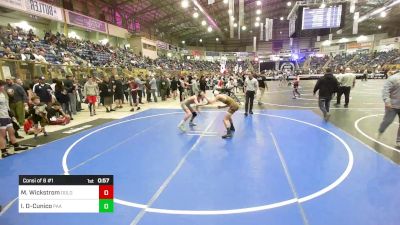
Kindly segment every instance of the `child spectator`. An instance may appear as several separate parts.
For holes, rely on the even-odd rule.
[[[28,115],[32,120],[34,124],[34,134],[36,139],[38,135],[41,132],[43,132],[44,136],[48,136],[47,132],[45,130],[45,126],[48,124],[47,111],[46,109],[47,105],[40,102],[40,98],[36,96],[32,98],[32,103],[34,104],[30,107]],[[40,129],[39,127],[39,123],[41,127]]]

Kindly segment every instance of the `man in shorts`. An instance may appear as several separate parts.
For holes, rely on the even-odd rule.
[[[25,150],[28,148],[26,147],[20,147],[16,140],[15,133],[12,123],[12,121],[9,115],[9,110],[10,110],[7,97],[4,93],[4,88],[6,84],[6,82],[2,80],[0,80],[0,141],[1,157],[3,158],[8,156],[12,154],[7,152],[6,145],[7,147],[7,142],[6,138],[8,133],[10,143],[14,146],[14,151],[18,151]]]

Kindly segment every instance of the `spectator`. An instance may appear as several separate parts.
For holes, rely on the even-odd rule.
[[[379,137],[384,133],[388,126],[392,123],[396,116],[396,115],[400,117],[400,72],[398,72],[393,75],[389,76],[384,85],[384,87],[382,93],[382,97],[385,104],[385,114],[382,122],[379,128]],[[396,143],[397,147],[400,147],[400,124],[399,126],[396,139]]]
[[[39,102],[49,105],[52,103],[52,96],[51,94],[52,90],[49,84],[45,83],[45,79],[44,77],[40,77],[39,79],[39,83],[34,86],[33,88],[34,92],[39,98]]]
[[[47,120],[48,120],[50,125],[65,125],[69,123],[70,121],[70,117],[66,115],[65,114],[62,109],[60,104],[58,103],[54,103],[51,107],[47,107],[46,112],[47,110]]]
[[[122,103],[124,98],[124,94],[123,85],[121,80],[119,76],[115,76],[114,86],[115,86],[114,98],[116,106],[116,108],[123,108]]]
[[[319,107],[323,114],[325,121],[328,121],[330,116],[330,102],[332,98],[333,93],[337,92],[339,84],[339,83],[332,73],[332,69],[328,68],[326,71],[325,75],[318,80],[315,86],[313,92],[315,96],[317,91],[319,91]]]
[[[113,91],[113,85],[109,78],[105,76],[103,79],[103,85],[102,85],[100,90],[104,97],[104,105],[106,108],[106,112],[108,113],[116,110],[112,109],[113,99],[114,92]]]
[[[65,87],[61,81],[57,80],[56,82],[55,89],[55,96],[57,101],[61,106],[63,110],[63,112],[65,112],[69,114],[71,120],[73,120],[72,115],[72,113],[70,107],[70,101],[68,93]]]
[[[42,132],[43,132],[44,136],[48,136],[48,134],[45,129],[45,127],[48,123],[47,112],[46,107],[47,109],[47,105],[42,103],[41,104],[40,97],[36,96],[32,98],[32,102],[33,104],[29,109],[29,116],[32,120],[34,125],[34,137],[37,138],[38,134]]]
[[[154,74],[151,78],[150,82],[149,82],[151,90],[151,95],[153,95],[154,102],[157,102],[157,98],[156,94],[157,88],[157,81],[155,77],[154,78]]]
[[[96,115],[96,105],[97,97],[99,94],[99,89],[98,85],[95,81],[93,77],[88,77],[88,81],[86,82],[84,86],[84,90],[83,94],[85,97],[89,107],[90,115],[91,116]]]
[[[77,102],[76,87],[74,84],[73,78],[72,75],[68,74],[67,73],[66,80],[64,80],[64,86],[68,94],[69,100],[69,106],[70,110],[72,113],[72,115],[76,115],[77,113]]]
[[[12,111],[20,126],[21,125],[22,126],[24,122],[25,118],[25,106],[27,103],[27,95],[22,86],[18,84],[14,83],[15,78],[11,77],[6,79],[7,84],[5,87],[5,89],[8,95],[9,103],[10,110]]]

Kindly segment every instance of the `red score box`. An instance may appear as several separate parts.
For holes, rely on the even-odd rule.
[[[113,185],[100,185],[99,188],[99,199],[113,199],[114,194],[113,191]]]

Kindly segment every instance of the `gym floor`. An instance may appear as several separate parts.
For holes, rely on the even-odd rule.
[[[225,140],[220,137],[225,131],[222,122],[225,111],[209,107],[204,108],[197,119],[198,125],[182,135],[176,127],[184,115],[176,103],[163,104],[166,109],[151,109],[113,121],[104,120],[78,133],[69,133],[64,130],[52,132],[50,136],[62,138],[46,144],[43,138],[24,141],[34,144],[40,142],[41,146],[29,151],[0,160],[0,204],[6,207],[0,214],[0,224],[10,225],[66,224],[141,224],[145,225],[186,224],[209,225],[213,224],[230,225],[254,224],[295,225],[299,224],[350,225],[356,224],[371,225],[397,225],[400,220],[400,199],[395,196],[400,188],[399,151],[394,146],[398,123],[392,124],[380,140],[376,138],[377,129],[382,118],[383,106],[380,96],[383,80],[370,80],[366,82],[358,81],[348,108],[332,105],[332,116],[329,123],[322,120],[312,89],[315,81],[301,81],[301,99],[292,99],[291,87],[279,87],[277,82],[269,82],[270,89],[262,100],[263,106],[255,105],[255,114],[245,118],[241,110],[234,115],[236,131],[232,140]],[[113,174],[115,182],[115,209],[113,214],[18,214],[18,178],[19,174]]]

